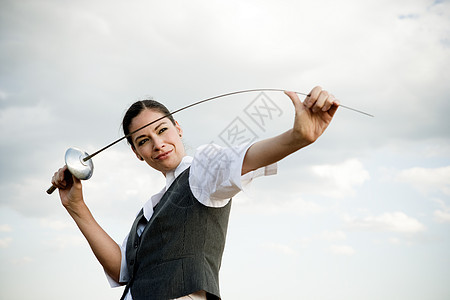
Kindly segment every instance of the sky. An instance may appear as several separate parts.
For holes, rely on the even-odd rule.
[[[279,162],[277,175],[259,178],[234,198],[220,277],[223,299],[421,299],[442,300],[450,298],[450,28],[450,2],[445,0],[241,1],[112,1],[0,0],[0,299],[119,299],[123,288],[110,288],[101,268],[79,230],[60,203],[57,193],[46,195],[53,173],[64,164],[64,152],[71,146],[92,153],[122,136],[120,126],[124,111],[136,100],[152,97],[174,110],[207,97],[244,89],[277,88],[307,93],[318,84],[335,95],[342,104],[374,114],[374,118],[340,108],[327,131],[318,141]],[[94,158],[94,177],[83,182],[85,200],[98,222],[114,240],[121,244],[142,204],[165,184],[163,176],[137,160],[124,140]],[[189,155],[200,145],[214,142],[226,146],[225,134],[236,122],[247,127],[258,141],[286,131],[292,126],[294,112],[291,101],[281,92],[255,92],[208,102],[174,115],[184,130],[183,140]],[[248,112],[264,100],[274,111],[261,127]]]

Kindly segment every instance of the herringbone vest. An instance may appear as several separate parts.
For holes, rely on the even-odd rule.
[[[164,300],[178,298],[200,290],[205,290],[208,294],[208,299],[220,299],[218,275],[224,248],[231,205],[231,201],[225,206],[221,208],[215,208],[204,206],[193,196],[189,184],[189,168],[177,177],[154,209],[153,214],[139,239],[136,231],[142,212],[137,217],[132,227],[128,238],[126,254],[128,269],[131,277],[123,295],[130,289],[134,300]]]

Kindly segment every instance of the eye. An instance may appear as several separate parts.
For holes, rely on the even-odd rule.
[[[139,139],[138,146],[141,146],[146,143],[149,139],[148,138],[144,138],[140,140]]]
[[[161,134],[169,128],[163,127],[165,128],[161,128],[158,132],[158,134]]]

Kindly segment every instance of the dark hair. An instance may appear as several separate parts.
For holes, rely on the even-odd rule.
[[[129,134],[130,132],[129,128],[133,119],[141,113],[145,109],[155,110],[165,115],[169,115],[167,117],[175,126],[175,121],[172,115],[170,115],[170,111],[162,104],[157,101],[153,100],[141,100],[132,104],[128,109],[123,118],[122,125],[123,131],[125,136]],[[130,135],[127,139],[128,142],[133,148],[134,146]],[[148,121],[153,121],[152,119]]]

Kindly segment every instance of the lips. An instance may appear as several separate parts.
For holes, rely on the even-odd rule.
[[[162,160],[167,158],[173,150],[169,150],[169,151],[162,153],[155,157],[155,160]]]

